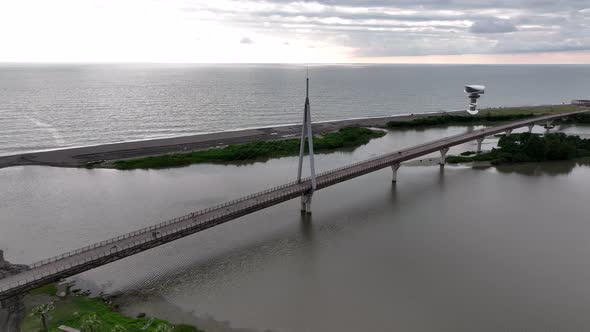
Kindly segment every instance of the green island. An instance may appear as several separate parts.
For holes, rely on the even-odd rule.
[[[191,164],[202,163],[221,163],[262,161],[266,159],[298,155],[299,149],[299,138],[290,139],[264,140],[249,143],[228,145],[224,147],[188,152],[166,154],[139,158],[118,160],[104,166],[121,170],[144,169],[158,169],[187,166]],[[543,115],[552,115],[580,110],[576,105],[552,105],[550,106],[515,107],[505,108],[493,108],[481,110],[479,115],[473,116],[462,114],[454,114],[446,113],[408,120],[390,121],[384,127],[391,129],[402,129],[421,128],[450,125],[487,125],[520,120]],[[354,148],[368,143],[371,139],[384,136],[386,132],[360,127],[347,127],[339,130],[314,137],[314,149],[320,153],[328,153],[337,149],[346,148]],[[590,124],[590,114],[580,114],[569,117],[561,122],[573,123]],[[90,163],[86,167],[94,167],[94,164]],[[103,161],[96,161],[100,165]]]
[[[479,161],[487,161],[495,165],[506,163],[527,162],[535,162],[565,160],[590,156],[590,139],[584,139],[574,135],[567,135],[563,133],[552,133],[543,135],[528,133],[519,133],[517,134],[505,135],[501,137],[498,143],[498,147],[486,152],[479,154],[475,154],[471,151],[465,152],[458,156],[447,156],[446,161],[451,164],[472,162]]]
[[[94,298],[79,292],[73,292],[62,298],[56,297],[56,284],[49,285],[33,290],[25,298],[25,316],[21,326],[21,332],[37,332],[41,331],[56,332],[62,332],[57,328],[62,325],[77,329],[84,332],[204,332],[198,328],[188,325],[175,325],[163,320],[151,317],[147,317],[143,314],[136,318],[128,317],[118,312],[115,306],[109,301],[99,297]],[[42,326],[45,319],[47,330]]]
[[[222,148],[215,148],[193,152],[168,154],[135,159],[114,161],[114,168],[123,170],[138,169],[152,169],[176,167],[199,163],[224,163],[236,161],[247,161],[265,158],[272,158],[298,155],[300,147],[300,139],[280,139],[282,140],[259,141],[250,143],[229,145]],[[336,149],[357,147],[368,143],[371,139],[386,136],[385,131],[358,127],[346,127],[337,131],[314,137],[314,151],[319,152],[328,152]]]
[[[510,108],[492,109],[481,110],[480,114],[473,116],[449,114],[449,113],[414,119],[409,121],[391,121],[387,123],[387,128],[415,128],[435,126],[450,125],[481,124],[487,124],[516,121],[543,115],[550,115],[577,111],[579,109],[575,106],[569,105],[559,105],[555,106],[519,107]],[[590,123],[590,114],[580,114],[570,117],[565,122],[578,123]]]

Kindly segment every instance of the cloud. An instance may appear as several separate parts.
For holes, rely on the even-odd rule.
[[[380,57],[427,56],[551,52],[568,52],[590,50],[590,0],[233,0],[103,1],[98,9],[89,1],[64,1],[22,0],[0,2],[0,13],[12,13],[0,19],[0,31],[15,31],[2,37],[3,50],[0,54],[0,61],[28,59],[32,61],[55,60],[140,61],[238,61],[276,60],[312,62],[318,58],[323,61],[351,61]],[[243,45],[255,44],[245,54]],[[31,13],[30,8],[42,8]],[[129,19],[135,23],[129,26]]]
[[[480,20],[476,22],[470,27],[469,31],[473,33],[506,33],[513,32],[517,31],[517,27],[512,23],[508,20],[497,19],[493,18],[487,18],[489,19]]]
[[[280,0],[250,1],[255,6],[249,6],[242,1],[239,9],[218,9],[238,26],[260,34],[293,40],[298,39],[310,42],[317,40],[350,49],[352,57],[379,57],[429,55],[524,53],[546,51],[590,50],[590,0],[425,0],[421,1],[409,0],[388,1],[384,0],[334,0],[300,1]]]

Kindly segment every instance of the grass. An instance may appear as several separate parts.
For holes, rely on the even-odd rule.
[[[154,169],[184,166],[196,163],[224,163],[236,161],[250,161],[265,158],[272,158],[296,155],[299,153],[300,145],[299,139],[286,139],[282,140],[259,141],[251,143],[230,145],[222,148],[217,148],[187,153],[180,153],[117,161],[113,164],[115,168],[124,170],[133,169]],[[357,147],[368,143],[371,139],[385,136],[385,131],[356,127],[349,127],[320,136],[314,137],[314,151],[325,152],[341,148]]]
[[[390,128],[411,128],[435,126],[442,125],[465,124],[482,124],[515,121],[543,115],[557,114],[571,112],[578,110],[577,106],[567,105],[560,105],[556,106],[519,107],[481,110],[479,114],[474,116],[449,114],[439,115],[420,118],[409,121],[391,121],[386,125]],[[590,116],[584,114],[572,117],[571,121],[575,122],[590,123]]]
[[[583,139],[578,136],[573,135],[569,136],[562,133],[554,133],[542,135],[527,133],[521,133],[501,137],[498,143],[498,148],[488,152],[472,156],[448,156],[445,160],[449,163],[462,163],[478,161],[488,161],[496,165],[505,163],[524,162],[536,162],[558,160],[569,160],[571,159],[590,156],[590,139]]]
[[[390,128],[408,128],[425,127],[458,124],[480,124],[515,121],[530,118],[536,116],[532,113],[514,114],[496,115],[489,113],[490,114],[471,116],[447,114],[414,119],[410,121],[391,121],[386,124]]]
[[[48,323],[50,332],[58,332],[57,326],[64,325],[75,328],[80,329],[84,317],[91,314],[95,314],[101,322],[99,329],[95,332],[109,332],[116,326],[121,326],[125,331],[132,332],[154,332],[159,324],[166,324],[174,327],[174,332],[203,332],[195,327],[187,325],[172,325],[165,321],[158,319],[146,317],[142,318],[133,318],[122,315],[114,310],[101,298],[91,298],[84,295],[70,295],[62,299],[58,299],[54,303],[55,308],[49,315]],[[41,319],[37,316],[30,316],[32,308],[28,304],[26,310],[26,315],[21,327],[21,332],[37,332],[42,331]],[[33,295],[46,294],[46,290],[35,290],[30,293],[29,296]]]
[[[29,294],[32,295],[38,295],[43,294],[53,296],[57,293],[57,288],[55,283],[51,283],[51,284],[46,285],[35,289],[30,291]]]
[[[522,114],[532,114],[536,116],[545,115],[573,112],[581,109],[571,104],[566,104],[564,105],[558,105],[538,106],[516,107],[490,108],[479,111],[483,114],[499,115]]]

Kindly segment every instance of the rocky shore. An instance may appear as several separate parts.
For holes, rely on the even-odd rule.
[[[0,302],[0,331],[5,332],[16,332],[20,331],[20,322],[22,321],[24,314],[24,305],[22,296],[11,298]],[[28,265],[18,265],[7,262],[4,258],[4,254],[2,250],[0,250],[0,279],[22,272],[28,269]]]

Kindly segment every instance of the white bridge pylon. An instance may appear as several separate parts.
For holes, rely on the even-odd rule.
[[[309,78],[306,78],[306,96],[304,110],[304,114],[301,137],[298,170],[297,181],[301,182],[306,137],[308,142],[309,158],[311,181],[311,189],[309,193],[305,194],[301,197],[301,211],[307,213],[311,213],[311,204],[313,192],[316,190],[316,179],[314,159],[313,140],[309,96]]]

